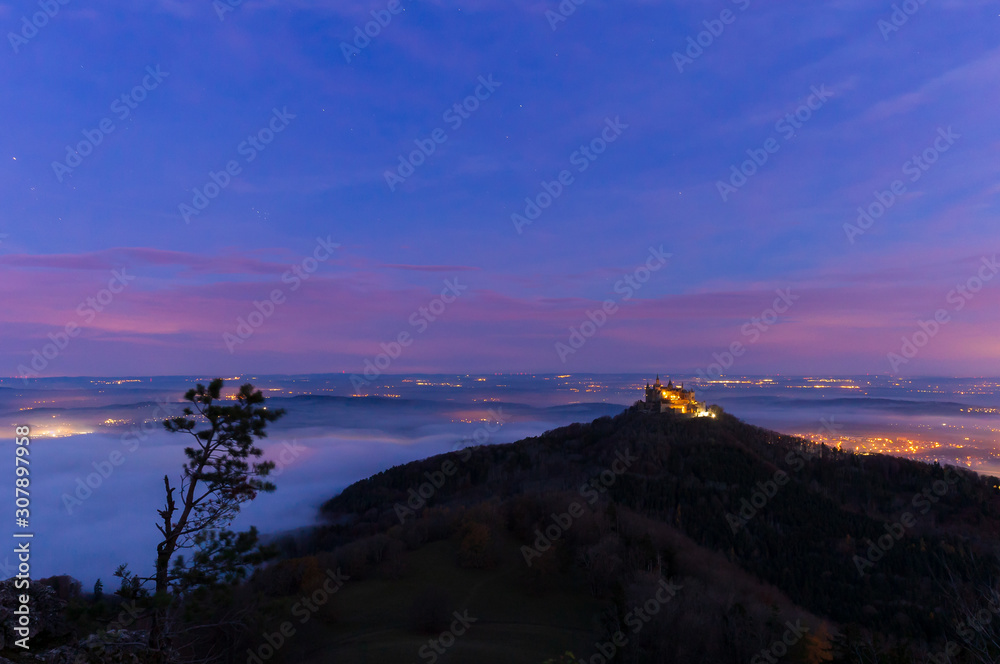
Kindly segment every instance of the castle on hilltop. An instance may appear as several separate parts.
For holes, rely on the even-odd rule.
[[[665,386],[661,384],[658,374],[655,383],[651,385],[647,383],[645,389],[645,401],[637,404],[640,410],[647,412],[665,412],[669,411],[701,417],[715,415],[707,409],[706,404],[695,399],[695,391],[691,389],[685,389],[682,384],[679,388],[674,385],[670,379]]]

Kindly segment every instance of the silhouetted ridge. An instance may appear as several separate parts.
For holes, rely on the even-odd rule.
[[[1000,510],[997,483],[965,470],[948,471],[959,480],[924,513],[913,504],[915,497],[946,478],[943,467],[894,457],[854,455],[753,426],[723,413],[716,419],[644,413],[631,409],[617,416],[564,427],[511,444],[477,447],[395,467],[350,486],[321,507],[341,532],[376,533],[399,523],[394,507],[403,504],[448,461],[457,469],[414,513],[436,508],[466,509],[491,501],[506,505],[523,501],[550,502],[551,497],[579,492],[581,485],[610,468],[619,453],[626,452],[636,459],[600,498],[613,508],[624,509],[679,529],[700,546],[715,551],[762,580],[775,585],[803,608],[841,623],[875,626],[910,636],[934,639],[946,633],[938,582],[951,574],[972,587],[995,569],[991,549],[997,539]],[[906,511],[917,517],[914,525],[873,565],[858,565],[870,546]],[[526,542],[536,527],[545,527],[548,515],[540,509],[531,523],[511,529]],[[788,480],[757,508],[748,501],[763,502],[754,492],[768,493],[779,472]]]

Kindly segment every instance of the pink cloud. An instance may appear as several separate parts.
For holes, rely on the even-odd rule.
[[[729,288],[615,302],[619,308],[584,346],[562,363],[554,348],[601,307],[601,299],[541,297],[470,286],[421,330],[418,322],[443,289],[436,279],[420,285],[370,278],[367,268],[315,274],[296,289],[279,279],[283,265],[243,257],[211,262],[228,270],[245,263],[256,274],[271,273],[270,279],[250,281],[229,279],[203,283],[193,279],[162,281],[139,271],[145,266],[170,266],[191,272],[209,269],[202,257],[150,249],[123,249],[76,256],[6,257],[0,263],[0,289],[8,305],[0,314],[7,341],[0,358],[8,373],[72,321],[83,331],[48,369],[46,375],[180,373],[211,370],[272,372],[357,371],[404,331],[415,341],[393,365],[391,371],[629,371],[666,361],[684,371],[707,366],[715,354],[740,341],[749,348],[737,369],[750,373],[793,372],[793,368],[885,372],[884,356],[939,308],[952,308],[945,298],[951,287],[972,275],[978,256],[939,262],[927,266],[898,264],[870,270],[871,280],[845,272],[814,275],[800,283],[761,283],[746,289]],[[941,331],[943,342],[930,345],[913,366],[930,366],[950,361],[974,363],[962,338],[989,355],[977,357],[980,374],[988,365],[1000,370],[997,344],[992,341],[992,320],[1000,302],[1000,283],[988,285]],[[83,320],[77,307],[105,287],[118,255],[136,260],[135,280],[90,321]],[[774,290],[788,288],[799,299],[752,343],[742,327],[767,311],[777,297]],[[223,334],[236,334],[239,321],[248,319],[279,288],[284,299],[251,335],[230,354]],[[66,270],[79,271],[79,278],[66,279]],[[432,272],[453,270],[445,266],[429,266]],[[895,285],[871,287],[887,280]]]

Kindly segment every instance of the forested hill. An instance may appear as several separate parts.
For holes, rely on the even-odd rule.
[[[511,444],[475,447],[396,467],[350,486],[321,507],[330,524],[320,536],[331,546],[372,535],[442,537],[452,528],[472,563],[490,561],[489,542],[509,536],[522,545],[521,553],[533,571],[555,560],[563,569],[584,568],[596,595],[611,599],[654,559],[663,576],[677,573],[678,541],[718,554],[717,558],[769,585],[814,616],[825,619],[847,639],[874,640],[868,629],[904,642],[943,648],[944,639],[956,639],[954,621],[960,596],[976,595],[996,570],[995,550],[1000,537],[1000,492],[996,480],[967,471],[891,457],[845,453],[747,424],[720,412],[717,418],[692,418],[671,414],[647,414],[631,409],[619,415],[565,427]],[[585,516],[571,515],[574,502]]]

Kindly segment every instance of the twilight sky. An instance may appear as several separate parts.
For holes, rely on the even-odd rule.
[[[759,0],[566,2],[547,1],[319,0],[144,0],[43,2],[2,2],[0,189],[0,375],[59,375],[360,372],[385,349],[398,357],[380,363],[386,372],[705,371],[739,341],[730,372],[1000,375],[998,247],[1000,22],[995,2],[969,0],[910,0],[894,14],[892,2],[763,3]],[[378,17],[377,35],[346,47]]]

